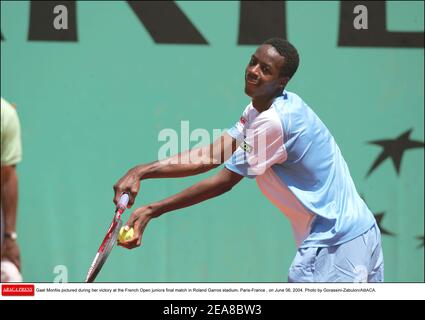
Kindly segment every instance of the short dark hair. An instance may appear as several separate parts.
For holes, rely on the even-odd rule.
[[[273,38],[266,40],[263,44],[271,45],[277,50],[280,55],[284,57],[284,62],[283,66],[281,70],[281,75],[286,76],[290,78],[295,74],[299,65],[299,56],[297,50],[291,43],[284,39],[280,38]]]

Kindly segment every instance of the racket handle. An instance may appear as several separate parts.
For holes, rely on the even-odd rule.
[[[123,212],[127,207],[127,206],[129,199],[129,195],[127,193],[123,193],[120,198],[117,204],[117,211],[119,210]]]

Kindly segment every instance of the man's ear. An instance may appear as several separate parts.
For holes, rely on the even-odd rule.
[[[290,79],[289,77],[285,76],[281,76],[279,82],[279,84],[282,89],[285,88]]]

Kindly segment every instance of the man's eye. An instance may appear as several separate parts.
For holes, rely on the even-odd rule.
[[[270,73],[270,69],[267,67],[263,66],[262,69],[263,72],[266,73]]]

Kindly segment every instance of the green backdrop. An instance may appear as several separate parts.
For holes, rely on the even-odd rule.
[[[28,41],[30,2],[1,1],[1,95],[9,101],[17,104],[22,126],[24,158],[18,169],[20,181],[19,216],[18,226],[25,282],[53,282],[56,276],[55,267],[61,265],[67,268],[69,282],[82,281],[113,215],[112,186],[129,168],[139,163],[155,160],[162,143],[157,137],[163,128],[173,128],[179,133],[181,121],[190,121],[190,130],[203,127],[212,135],[214,129],[226,129],[234,124],[249,101],[243,92],[243,71],[256,45],[238,45],[239,2],[176,2],[180,8],[207,40],[209,45],[156,44],[126,2],[77,2],[78,42]],[[396,235],[383,235],[386,282],[424,282],[424,148],[408,149],[403,155],[399,175],[389,158],[366,178],[366,173],[383,149],[367,142],[376,140],[393,139],[412,128],[410,139],[424,142],[424,48],[374,48],[338,46],[339,2],[287,2],[287,38],[298,48],[301,58],[300,68],[287,89],[300,95],[322,119],[334,135],[348,164],[357,187],[374,213],[385,213],[380,226]],[[97,280],[106,282],[286,282],[287,272],[296,250],[288,220],[259,191],[255,182],[245,179],[229,193],[196,206],[167,214],[151,222],[145,233],[143,246],[133,251],[115,248]],[[399,31],[424,31],[423,2],[389,2],[387,6],[387,29]],[[143,181],[137,202],[138,206],[170,196],[204,177],[196,176],[191,178]]]

